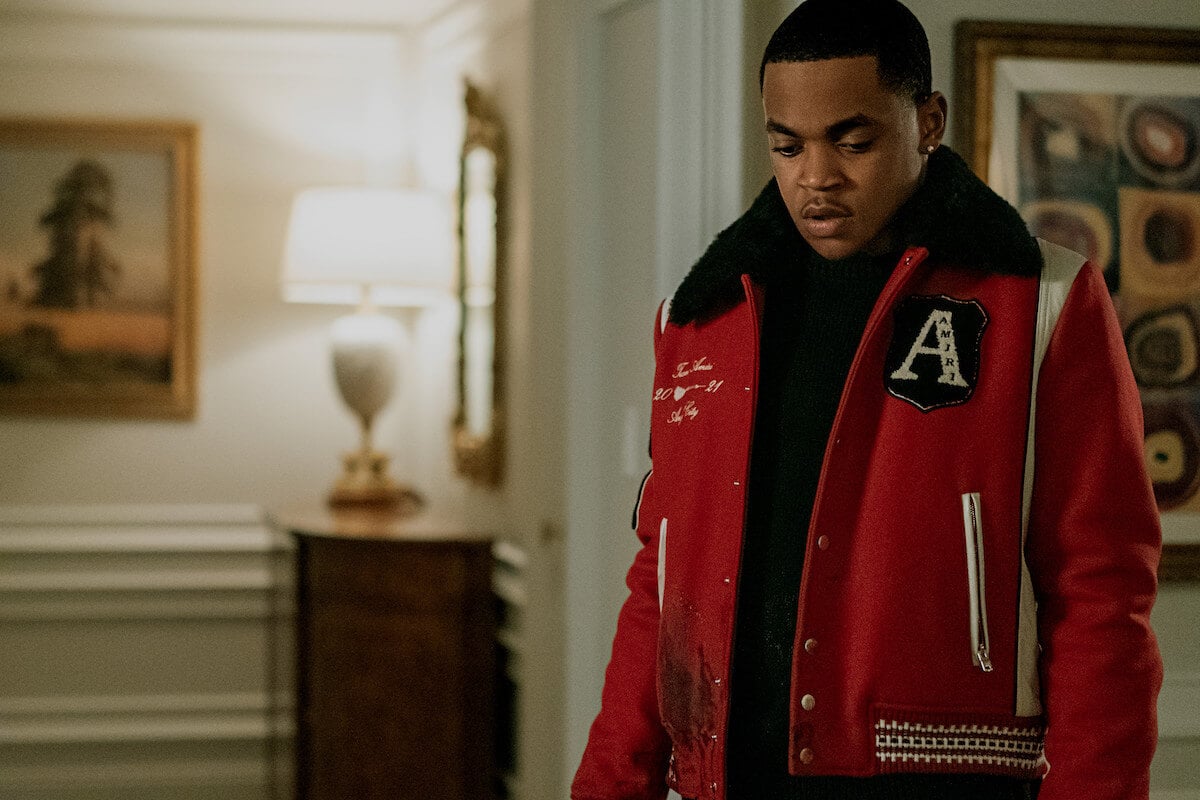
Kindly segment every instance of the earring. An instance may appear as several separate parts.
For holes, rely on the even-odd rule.
[[[937,145],[931,144],[926,147],[926,154],[930,154],[934,153],[937,148]]]

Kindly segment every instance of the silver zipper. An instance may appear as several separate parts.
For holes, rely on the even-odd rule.
[[[990,657],[990,645],[988,631],[985,586],[984,543],[981,518],[979,493],[967,493],[962,496],[970,607],[971,654],[973,663],[986,673],[994,671]]]

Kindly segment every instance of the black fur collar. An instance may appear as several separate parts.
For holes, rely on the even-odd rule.
[[[1042,261],[1037,245],[1016,210],[978,179],[958,154],[943,146],[930,157],[926,179],[897,215],[897,228],[903,245],[928,247],[931,260],[1005,274],[1037,275]],[[812,251],[792,223],[773,178],[743,216],[719,234],[682,282],[672,300],[669,319],[679,324],[708,319],[740,301],[743,295],[739,277],[748,273],[756,282],[763,283],[772,270],[786,267]]]

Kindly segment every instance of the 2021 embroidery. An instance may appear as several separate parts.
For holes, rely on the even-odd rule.
[[[655,389],[654,398],[655,403],[664,402],[682,403],[689,394],[696,393],[712,395],[719,391],[724,383],[724,379],[713,379],[706,381],[691,383],[680,383]],[[702,377],[696,373],[711,373],[716,367],[705,357],[682,362],[677,365],[671,377],[678,381],[693,376]],[[672,424],[680,424],[697,418],[701,411],[697,395],[693,394],[691,398],[668,413],[668,422]]]

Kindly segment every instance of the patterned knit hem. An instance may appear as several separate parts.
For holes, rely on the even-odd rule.
[[[957,713],[880,705],[875,707],[873,714],[874,747],[879,773],[907,772],[984,773],[1035,779],[1044,776],[1049,768],[1044,756],[1044,724],[1040,718],[968,713]]]

